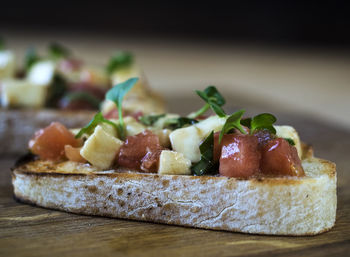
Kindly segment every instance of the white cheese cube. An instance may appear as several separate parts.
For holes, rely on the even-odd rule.
[[[34,64],[30,69],[27,78],[29,82],[35,85],[42,86],[48,86],[52,81],[54,76],[55,70],[55,63],[52,61],[47,60],[45,61],[40,61]]]
[[[172,147],[176,151],[182,153],[185,157],[189,159],[193,162],[198,162],[200,159],[200,152],[199,147],[202,141],[209,135],[211,131],[220,131],[226,120],[226,118],[221,118],[217,116],[212,116],[198,123],[191,126],[175,130],[169,135]]]
[[[165,148],[170,148],[171,145],[169,136],[172,131],[168,129],[158,129],[150,128],[150,129],[154,134],[158,136],[160,145]]]
[[[161,153],[159,161],[159,165],[158,174],[163,175],[167,174],[172,175],[190,175],[191,173],[190,166],[191,168],[191,162],[189,159],[185,158],[183,154],[173,151],[167,150],[163,150]]]
[[[107,169],[111,167],[116,156],[119,150],[123,143],[124,142],[116,138],[105,132],[106,131],[99,124],[95,129],[94,133],[86,140],[80,152],[81,156],[84,158],[94,166],[103,169]]]
[[[125,128],[126,126],[126,132],[127,136],[133,136],[142,132],[147,128],[142,124],[139,122],[134,118],[130,116],[124,118]]]
[[[118,135],[117,131],[115,127],[107,123],[103,122],[100,125],[106,133],[114,137],[118,137]]]
[[[212,131],[216,132],[221,130],[226,121],[226,118],[222,118],[216,115],[215,116],[211,116],[206,119],[201,121],[194,125],[200,130],[200,131],[203,136],[203,139]]]
[[[15,58],[13,52],[9,50],[3,50],[5,51],[0,51],[0,78],[9,78],[14,76],[15,72]]]
[[[116,109],[116,105],[113,101],[105,99],[102,103],[101,106],[101,111],[103,115],[105,115],[112,111],[112,110]]]
[[[11,79],[5,79],[0,82],[1,100],[1,105],[4,107],[16,106],[27,107],[36,107],[34,108],[42,107],[45,103],[47,92],[47,87],[38,86],[34,85],[29,82],[25,80]]]
[[[171,144],[174,151],[181,153],[188,159],[193,162],[198,162],[200,159],[200,153],[199,146],[202,140],[201,132],[200,131],[196,126],[193,125],[188,127],[175,130],[169,135]]]
[[[181,115],[169,113],[167,114],[163,117],[159,118],[153,125],[153,127],[161,129],[163,129],[167,120],[175,118],[179,118],[180,116]]]
[[[301,159],[302,153],[301,144],[299,136],[297,132],[293,127],[289,126],[274,126],[276,130],[276,135],[279,137],[286,138],[290,138],[295,142],[295,146],[297,150],[298,154],[298,155]]]

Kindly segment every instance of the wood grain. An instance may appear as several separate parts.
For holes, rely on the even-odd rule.
[[[265,256],[281,255],[286,256],[342,256],[350,251],[350,186],[350,176],[348,170],[350,163],[348,156],[350,145],[350,132],[340,129],[335,126],[327,125],[309,118],[280,114],[280,123],[293,124],[299,130],[303,140],[313,144],[316,151],[316,156],[332,160],[337,164],[338,180],[338,208],[336,225],[331,231],[317,236],[309,237],[284,237],[249,235],[237,233],[204,230],[124,220],[84,216],[55,211],[18,203],[12,198],[12,188],[10,182],[10,168],[14,162],[14,158],[1,158],[0,163],[0,256],[92,256],[100,255],[105,256],[115,255],[122,256]]]

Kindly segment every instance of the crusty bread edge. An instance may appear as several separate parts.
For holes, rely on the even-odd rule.
[[[294,236],[319,234],[328,231],[334,226],[336,210],[336,171],[334,163],[324,160],[311,157],[305,160],[311,167],[317,164],[322,170],[320,175],[313,178],[274,178],[252,179],[248,181],[215,177],[176,176],[133,173],[110,173],[90,172],[86,173],[72,172],[67,173],[57,172],[42,172],[26,170],[25,165],[13,169],[13,181],[15,197],[20,201],[41,206],[75,213],[129,219],[201,228],[258,234],[289,235]],[[276,205],[282,209],[297,202],[301,195],[309,195],[312,202],[311,206],[306,200],[298,206],[299,210],[293,212],[295,216],[304,211],[303,215],[319,227],[315,230],[306,231],[302,226],[297,229],[279,230],[277,225],[265,226],[258,223],[269,220],[269,199],[283,190],[287,193],[282,195],[286,199],[277,199],[278,203],[272,201],[272,219],[279,219]],[[215,208],[225,209],[222,203],[229,193],[240,195],[247,194],[247,198],[254,199],[255,203],[246,207],[244,200],[237,201],[239,207],[228,214],[239,217],[254,217],[250,219],[257,224],[251,228],[244,228],[247,224],[233,226],[228,226],[222,222],[198,222],[198,212],[203,216],[215,212]],[[260,211],[266,218],[260,219],[258,213],[249,214],[250,209],[255,206],[260,206],[267,208],[268,212]],[[322,226],[318,224],[312,208],[317,208],[319,217],[327,219]],[[193,187],[202,192],[205,198],[187,189]],[[209,196],[213,195],[221,200],[213,203]],[[240,216],[235,214],[243,208],[247,213]],[[222,215],[222,219],[234,223],[234,220]],[[151,211],[142,206],[142,201],[150,206]],[[162,218],[162,213],[166,209],[168,219]],[[304,203],[312,209],[305,213]],[[71,199],[65,195],[67,192],[75,196]],[[130,197],[124,193],[118,193],[128,191],[132,192]],[[64,205],[66,201],[71,201],[71,205]],[[51,194],[52,200],[44,199]],[[262,199],[267,191],[269,196]],[[296,198],[289,194],[293,193],[297,194]],[[86,200],[78,200],[83,195]],[[222,190],[221,194],[212,191]],[[150,190],[142,191],[145,186]],[[327,211],[327,217],[321,216]],[[27,186],[27,191],[20,189]],[[182,196],[177,194],[182,189]],[[330,205],[324,204],[324,201],[328,201]],[[113,201],[107,198],[112,195]],[[99,205],[99,201],[106,202]],[[287,211],[282,215],[289,215]],[[100,186],[101,180],[104,185]],[[282,225],[284,221],[279,221]],[[154,191],[156,195],[152,195]]]

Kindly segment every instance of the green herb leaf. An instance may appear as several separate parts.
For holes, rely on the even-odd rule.
[[[52,56],[54,58],[61,58],[69,56],[71,53],[69,49],[58,43],[54,42],[49,45],[48,49],[50,56]]]
[[[221,108],[226,102],[224,98],[219,92],[216,88],[215,86],[209,86],[203,91],[196,90],[196,92],[206,103],[206,105],[196,112],[189,115],[188,117],[191,118],[195,118],[203,114],[210,108],[219,116],[221,117],[225,117],[226,115],[223,109]]]
[[[131,78],[129,79],[116,85],[108,91],[106,95],[106,99],[113,101],[116,105],[118,109],[119,120],[118,129],[118,134],[122,140],[125,140],[126,135],[124,121],[123,122],[122,111],[122,101],[127,92],[136,84],[139,79],[137,78]]]
[[[295,146],[295,142],[294,141],[292,138],[284,138],[291,146]]]
[[[129,52],[124,51],[122,52],[118,52],[111,57],[109,62],[107,65],[106,69],[108,74],[112,74],[113,72],[121,69],[126,68],[131,66],[133,62],[133,55]]]
[[[276,134],[276,131],[273,125],[276,121],[277,120],[275,116],[271,114],[267,113],[262,113],[252,118],[251,123],[250,130],[250,134],[253,134],[255,130],[264,129],[269,130],[272,134]]]
[[[173,130],[184,127],[188,125],[192,125],[198,123],[198,121],[197,120],[186,117],[178,117],[180,118],[175,118],[169,119],[165,121],[164,126],[166,128],[172,129]]]
[[[223,135],[228,133],[233,129],[238,129],[241,133],[246,134],[247,134],[246,132],[241,125],[241,119],[243,115],[245,112],[245,110],[239,110],[228,117],[220,133],[219,138],[219,144],[221,143],[223,136]]]
[[[26,53],[25,55],[24,64],[24,69],[27,71],[37,62],[41,59],[34,48],[29,48]]]
[[[140,117],[139,120],[142,123],[147,126],[151,126],[161,118],[165,117],[166,114],[161,114],[157,115],[145,115]]]
[[[92,134],[94,130],[97,126],[98,125],[103,122],[111,125],[117,129],[118,131],[118,128],[116,124],[104,118],[101,112],[98,112],[88,124],[88,125],[81,129],[75,137],[75,138],[79,138],[84,134]]]
[[[202,143],[199,148],[200,148],[201,158],[199,162],[195,164],[191,167],[191,170],[194,175],[201,176],[203,175],[216,173],[218,169],[217,164],[213,162],[214,141],[214,131],[212,131],[209,135]]]
[[[55,74],[52,82],[48,89],[47,95],[46,106],[49,107],[53,107],[53,108],[57,107],[58,102],[64,95],[67,92],[68,88],[66,80],[60,75],[59,74]]]
[[[241,125],[245,126],[249,128],[251,128],[251,123],[252,119],[250,118],[246,118],[241,120]]]

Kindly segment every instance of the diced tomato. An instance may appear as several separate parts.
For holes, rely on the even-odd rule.
[[[67,159],[71,161],[85,163],[86,161],[81,155],[80,153],[81,147],[75,148],[77,147],[73,147],[70,145],[65,145],[64,150],[65,151],[65,155],[67,158]]]
[[[145,171],[146,172],[157,172],[159,165],[159,161],[160,155],[162,150],[158,149],[159,150],[154,150],[150,152],[149,152],[142,158],[141,163],[141,170]]]
[[[242,178],[248,178],[259,173],[260,159],[261,155],[258,149],[258,138],[252,135],[234,134],[227,134],[223,139],[222,144],[222,148],[220,160],[219,171],[220,175],[229,177]]]
[[[57,122],[52,122],[49,126],[36,132],[34,137],[29,143],[29,148],[34,154],[39,155],[40,158],[44,160],[58,160],[64,157],[65,152],[64,149],[65,145],[70,145],[74,147],[79,146],[79,140],[75,139],[73,134],[63,125]]]
[[[263,174],[272,175],[277,175],[300,176],[304,176],[305,174],[301,164],[301,160],[298,156],[297,151],[295,147],[290,145],[285,139],[281,138],[277,138],[270,141],[263,147],[262,152],[261,166],[261,170]]]
[[[257,137],[259,142],[259,146],[261,147],[263,146],[271,140],[275,138],[275,136],[271,134],[268,130],[256,130],[258,131],[254,132],[254,136],[256,136]]]
[[[240,131],[236,130],[235,130],[233,134],[228,134],[224,134],[220,145],[219,144],[219,138],[220,132],[218,132],[214,133],[214,149],[213,158],[214,162],[215,162],[219,161],[221,154],[222,147],[224,143],[232,140],[232,135],[235,134],[243,135],[242,134]],[[249,128],[242,126],[248,135],[249,133]]]
[[[147,130],[146,130],[134,136],[128,136],[125,142],[120,149],[118,158],[118,162],[119,166],[127,168],[141,170],[142,160],[148,152],[153,152],[161,149],[158,136]]]
[[[231,138],[231,135],[227,134],[224,135],[220,145],[219,144],[219,138],[220,132],[216,132],[215,134],[214,132],[214,139],[213,158],[214,162],[218,162],[220,160],[222,145],[223,147],[223,142],[227,141],[224,139],[226,138]]]

